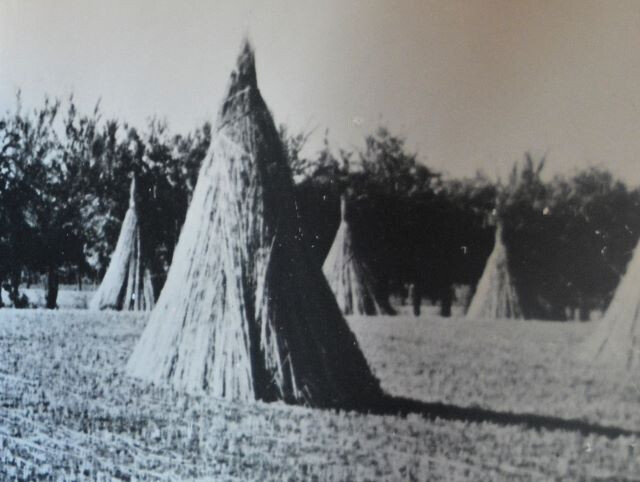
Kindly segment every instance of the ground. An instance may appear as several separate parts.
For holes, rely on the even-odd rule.
[[[74,286],[60,284],[57,300],[58,309],[69,309],[78,308],[83,309],[87,308],[90,300],[94,293],[95,285],[88,286],[94,289],[84,290],[79,290]],[[42,308],[46,307],[46,291],[40,286],[34,286],[20,290],[20,294],[26,296],[30,307]],[[11,304],[9,294],[6,290],[2,289],[1,293],[3,302],[10,307]]]
[[[1,309],[0,314],[0,479],[31,479],[221,480],[558,480],[591,478],[640,480],[640,393],[627,374],[595,369],[574,357],[581,341],[594,327],[594,323],[472,322],[456,319],[445,320],[431,315],[348,319],[374,371],[389,394],[428,402],[443,402],[448,408],[472,407],[460,413],[480,414],[481,421],[457,415],[443,419],[428,415],[430,404],[407,415],[350,413],[273,404],[237,404],[177,393],[165,387],[151,387],[123,376],[123,367],[145,323],[146,315],[78,310],[54,311]],[[540,426],[529,423],[522,414],[546,416]]]

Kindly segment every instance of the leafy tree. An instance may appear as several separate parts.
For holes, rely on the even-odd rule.
[[[449,204],[444,237],[449,236],[449,255],[447,261],[452,272],[453,281],[460,284],[475,285],[479,280],[482,274],[488,257],[494,245],[494,228],[491,215],[495,211],[498,186],[479,171],[474,177],[463,179],[451,179],[444,182],[442,195]],[[446,243],[446,238],[440,241]]]
[[[83,274],[102,275],[113,249],[127,205],[130,177],[135,174],[141,186],[140,202],[146,251],[156,272],[156,289],[161,286],[183,221],[201,161],[206,154],[210,140],[210,127],[206,125],[187,135],[172,135],[165,123],[152,119],[142,135],[136,129],[113,119],[102,123],[98,105],[90,115],[79,114],[73,99],[69,98],[64,115],[59,117],[60,102],[46,99],[43,105],[30,112],[23,110],[19,97],[14,113],[7,112],[0,121],[0,285],[6,280],[13,305],[25,304],[18,291],[23,271],[47,273],[47,307],[55,308],[60,273],[81,279]]]
[[[509,250],[510,260],[525,311],[529,317],[563,319],[572,311],[578,309],[580,318],[586,319],[591,309],[605,308],[629,259],[640,232],[639,193],[629,191],[607,171],[593,168],[582,170],[569,179],[558,175],[550,182],[543,181],[541,177],[544,161],[535,162],[528,155],[520,168],[514,167],[509,184],[501,198],[501,216],[505,225],[505,242]]]
[[[152,268],[155,290],[159,290],[163,284],[165,275],[170,265],[173,254],[197,179],[199,168],[208,150],[211,137],[211,129],[208,123],[187,136],[169,134],[167,123],[152,119],[143,137],[144,149],[140,171],[137,175],[140,187],[139,192],[140,211],[143,215],[140,220],[144,251],[148,257],[147,261]]]
[[[341,151],[338,158],[332,154],[327,141],[315,160],[307,162],[311,167],[309,177],[298,186],[298,197],[301,201],[305,230],[313,251],[317,252],[317,262],[321,264],[330,246],[339,222],[339,198],[342,193],[347,193],[354,246],[368,259],[375,278],[381,282],[377,288],[380,299],[388,299],[390,292],[399,288],[423,266],[418,233],[423,232],[425,225],[416,221],[426,201],[432,199],[438,177],[426,167],[418,163],[416,154],[407,152],[403,138],[392,135],[387,129],[381,128],[365,139],[365,149],[356,153]]]
[[[296,134],[290,134],[289,130],[285,124],[279,124],[278,133],[285,150],[285,154],[292,172],[294,182],[301,182],[312,174],[316,167],[310,159],[302,155],[302,151],[313,131],[310,131],[306,133],[300,132]]]
[[[611,298],[621,276],[625,271],[640,232],[640,191],[629,192],[624,184],[614,179],[610,172],[596,168],[588,168],[567,179],[557,176],[552,183],[553,199],[548,208],[547,216],[557,220],[556,255],[551,269],[560,270],[559,279],[565,281],[561,291],[562,299],[567,307],[573,310],[578,309],[580,318],[587,319],[590,311],[594,309],[604,309]]]
[[[196,180],[201,162],[208,150],[211,134],[208,123],[187,136],[171,134],[166,123],[152,118],[142,135],[136,129],[112,120],[107,122],[94,145],[93,152],[95,160],[91,170],[92,185],[86,194],[82,212],[85,225],[89,227],[85,251],[89,266],[101,277],[107,266],[119,232],[120,226],[128,205],[128,190],[131,176],[135,174],[138,185],[138,204],[141,215],[141,236],[147,265],[151,267],[155,290],[159,291],[163,283],[181,228]]]
[[[499,189],[497,203],[498,214],[504,226],[504,239],[509,255],[509,262],[525,316],[530,317],[559,319],[564,315],[556,300],[559,295],[556,272],[548,271],[554,262],[556,238],[560,226],[554,224],[557,220],[549,216],[550,210],[549,206],[553,197],[552,188],[540,177],[546,162],[544,158],[537,161],[528,153],[523,162],[514,165],[507,184]]]
[[[58,113],[59,102],[45,99],[44,105],[30,112],[23,110],[19,93],[15,113],[6,113],[0,125],[1,156],[0,161],[0,229],[3,233],[0,250],[3,260],[0,264],[0,281],[8,280],[9,293],[14,306],[24,306],[27,300],[18,294],[23,268],[38,269],[42,260],[40,249],[41,233],[39,227],[39,212],[46,189],[47,167],[55,163],[54,159],[59,143],[53,126]]]
[[[340,221],[339,211],[340,195],[348,188],[348,159],[344,157],[341,163],[333,154],[327,137],[325,134],[324,145],[314,158],[302,158],[305,175],[296,177],[298,182],[295,187],[296,197],[303,237],[306,241],[315,262],[318,266],[322,265],[331,246]],[[346,156],[346,152],[340,154]]]
[[[97,104],[91,116],[80,116],[71,97],[63,121],[63,134],[59,139],[54,152],[49,162],[41,164],[36,176],[33,180],[39,188],[35,201],[35,214],[38,231],[37,262],[35,268],[47,273],[47,308],[56,308],[59,279],[59,270],[63,267],[76,272],[80,276],[86,268],[84,249],[86,242],[85,227],[81,216],[82,208],[86,200],[86,190],[90,176],[92,148],[95,141],[99,110]]]
[[[577,309],[582,319],[592,310],[606,307],[640,237],[640,190],[631,191],[604,169],[590,168],[546,181],[542,177],[544,159],[536,161],[528,154],[502,186],[479,174],[468,179],[444,179],[419,161],[416,153],[408,151],[404,139],[382,128],[366,137],[362,150],[332,152],[327,133],[323,147],[315,156],[302,154],[309,134],[292,135],[281,125],[280,134],[296,183],[296,201],[305,239],[317,264],[321,266],[339,225],[339,195],[347,193],[355,247],[367,257],[377,280],[379,294],[383,299],[413,283],[416,308],[424,295],[440,302],[442,315],[450,314],[454,283],[476,284],[493,244],[493,227],[488,219],[495,210],[502,220],[512,273],[527,316],[558,319]],[[142,130],[116,119],[102,120],[98,106],[88,114],[79,113],[72,97],[65,104],[46,98],[37,109],[24,110],[19,94],[15,109],[0,116],[0,284],[8,289],[12,303],[17,306],[26,304],[18,289],[25,274],[44,273],[47,279],[47,306],[55,308],[58,279],[82,279],[82,275],[100,278],[110,259],[128,203],[128,188],[132,174],[137,177],[145,260],[152,269],[156,291],[161,287],[179,235],[201,163],[209,148],[212,129],[208,124],[185,135],[171,133],[167,123],[153,118]]]

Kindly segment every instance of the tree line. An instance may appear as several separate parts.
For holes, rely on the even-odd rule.
[[[369,261],[382,299],[405,294],[411,284],[417,307],[423,296],[439,303],[441,314],[449,316],[457,285],[476,285],[493,245],[496,216],[502,221],[512,274],[527,317],[561,319],[576,315],[585,320],[590,311],[607,305],[640,235],[640,190],[631,190],[604,168],[586,168],[569,175],[543,179],[544,162],[526,154],[502,183],[480,174],[464,179],[450,179],[423,164],[402,138],[381,127],[366,137],[362,149],[333,151],[326,135],[323,148],[313,155],[303,155],[307,135],[290,133],[284,126],[279,129],[296,182],[296,194],[304,238],[318,265],[324,261],[339,223],[339,198],[344,192],[348,196],[350,222],[356,247]],[[132,174],[136,176],[143,247],[157,293],[161,289],[197,178],[199,166],[209,147],[212,128],[207,124],[186,134],[172,133],[166,122],[153,118],[141,129],[115,119],[104,119],[98,104],[92,112],[80,114],[72,97],[63,102],[47,99],[37,108],[24,109],[19,95],[15,107],[0,117],[0,281],[15,307],[29,304],[20,287],[42,277],[47,283],[47,307],[55,308],[59,281],[81,283],[83,279],[99,280],[106,268],[128,205],[128,190]]]
[[[0,122],[0,282],[9,293],[13,305],[22,306],[28,302],[20,292],[20,285],[44,274],[47,287],[47,307],[55,308],[59,280],[81,283],[83,278],[99,279],[105,271],[127,208],[130,179],[134,174],[138,185],[138,200],[144,213],[141,220],[149,263],[156,275],[155,288],[160,288],[185,216],[190,193],[195,183],[200,163],[207,151],[211,133],[208,124],[187,135],[172,134],[163,121],[151,119],[143,130],[114,119],[103,119],[98,105],[90,114],[79,113],[72,97],[65,102],[46,99],[42,105],[30,110],[24,109],[19,95],[15,109],[4,114]]]

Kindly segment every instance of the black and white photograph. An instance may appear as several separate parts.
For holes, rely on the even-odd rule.
[[[640,0],[0,0],[0,481],[540,481],[640,479]]]

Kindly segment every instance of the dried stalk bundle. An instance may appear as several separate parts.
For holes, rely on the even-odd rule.
[[[640,241],[629,263],[626,273],[622,279],[605,314],[594,331],[581,347],[581,355],[587,360],[602,364],[608,367],[626,370],[636,369],[640,364]]]
[[[343,195],[341,199],[341,221],[332,245],[323,265],[323,272],[343,314],[348,315],[371,315],[392,314],[383,308],[386,303],[379,303],[376,297],[375,282],[366,264],[354,249],[350,227],[346,219],[346,201]]]
[[[474,320],[479,319],[491,320],[496,319],[523,319],[522,313],[517,293],[509,271],[507,252],[502,235],[502,228],[499,222],[496,229],[494,248],[488,259],[483,273],[480,279],[475,293],[467,311],[466,318]]]
[[[140,245],[140,232],[135,200],[135,178],[131,184],[129,206],[125,216],[117,243],[104,278],[89,304],[89,309],[94,310],[105,310],[103,309],[138,311],[152,310],[154,303],[154,295],[149,270],[143,267]]]
[[[378,381],[372,374],[354,336],[343,317],[320,269],[315,266],[302,242],[295,205],[292,176],[273,119],[258,90],[253,51],[246,43],[241,52],[216,124],[209,156],[204,161],[165,285],[143,333],[127,365],[128,374],[157,383],[169,383],[181,390],[207,393],[216,397],[242,401],[258,400],[351,408],[366,405],[381,394]]]

